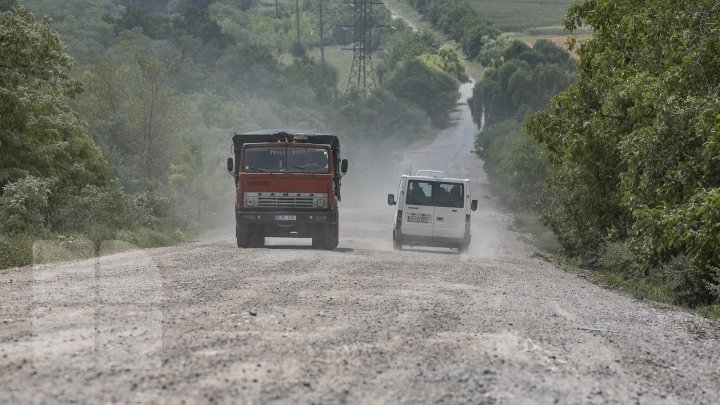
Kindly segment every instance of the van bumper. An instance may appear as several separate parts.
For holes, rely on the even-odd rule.
[[[457,248],[469,245],[470,240],[470,234],[465,234],[464,238],[449,238],[443,237],[421,236],[403,234],[400,232],[395,231],[394,236],[395,240],[404,245],[417,246],[438,247]]]

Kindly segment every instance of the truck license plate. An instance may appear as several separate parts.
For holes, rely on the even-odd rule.
[[[429,223],[429,217],[413,216],[408,216],[407,220],[409,221],[407,222],[424,223]]]
[[[280,221],[295,221],[296,219],[296,215],[276,215],[275,218],[275,220]]]

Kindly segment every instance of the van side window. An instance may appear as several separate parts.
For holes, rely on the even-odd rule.
[[[460,208],[464,208],[464,185],[459,183],[438,183],[437,201],[436,206],[441,207]]]
[[[407,205],[433,205],[433,182],[413,180],[408,181],[408,188],[406,202]]]

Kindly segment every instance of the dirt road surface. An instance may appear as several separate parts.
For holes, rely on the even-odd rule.
[[[402,159],[372,191],[351,192],[362,176],[362,162],[351,162],[355,175],[346,177],[341,219],[341,243],[335,251],[310,250],[308,240],[269,239],[266,249],[237,249],[231,225],[183,246],[119,253],[85,261],[0,271],[0,403],[105,403],[109,402],[158,403],[519,403],[720,403],[720,328],[716,324],[680,310],[642,302],[602,288],[544,259],[518,234],[510,230],[510,219],[498,209],[488,191],[481,164],[471,152],[475,128],[466,105],[460,102],[453,125],[430,146],[402,154]],[[385,194],[395,192],[398,174],[410,168],[443,169],[453,176],[473,178],[473,196],[481,205],[473,215],[471,248],[466,256],[447,249],[392,249],[392,208],[385,204]],[[42,262],[48,249],[38,249],[38,263]],[[461,89],[465,99],[472,90],[467,84]]]

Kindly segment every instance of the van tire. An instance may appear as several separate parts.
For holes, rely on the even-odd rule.
[[[395,234],[394,232],[393,235],[393,246],[394,250],[402,250],[402,242],[398,239],[396,239]]]
[[[460,253],[465,253],[468,251],[470,243],[470,237],[468,236],[458,247],[459,254]]]

